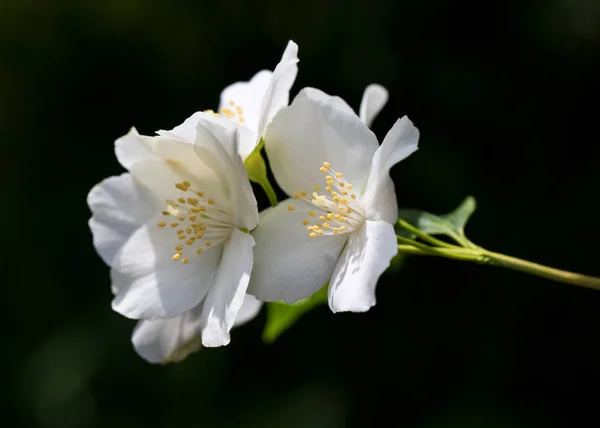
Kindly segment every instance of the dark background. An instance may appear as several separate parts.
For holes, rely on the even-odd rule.
[[[600,151],[597,131],[600,42],[600,4],[597,0],[419,1],[270,2],[105,0],[55,1],[0,0],[0,136],[1,140],[3,323],[1,425],[29,427],[415,427],[563,427],[599,425],[600,293],[498,269],[439,259],[410,258],[401,271],[383,276],[378,287],[378,305],[367,314],[332,314],[325,306],[313,311],[269,347],[259,339],[266,313],[234,333],[230,347],[202,351],[178,365],[151,366],[137,356],[129,343],[134,323],[111,311],[108,271],[92,248],[85,197],[95,183],[122,170],[114,158],[113,141],[135,125],[145,135],[177,125],[195,111],[217,107],[221,89],[264,68],[273,69],[290,37],[299,44],[299,74],[292,94],[309,85],[343,97],[357,109],[365,85],[378,81],[390,90],[390,101],[372,127],[381,139],[399,116],[407,114],[421,130],[420,150],[393,170],[400,205],[441,213],[451,210],[468,194],[476,196],[479,206],[466,231],[473,241],[494,250],[565,269],[600,276],[598,257],[600,226],[597,220]]]

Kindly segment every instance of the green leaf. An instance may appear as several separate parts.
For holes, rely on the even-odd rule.
[[[469,196],[463,200],[463,201],[455,210],[445,215],[441,216],[443,220],[449,223],[453,226],[454,230],[458,231],[462,235],[464,235],[464,228],[470,217],[476,209],[476,203],[474,197]]]
[[[461,204],[452,212],[442,215],[436,215],[421,210],[413,209],[401,209],[398,214],[400,219],[404,220],[418,228],[421,232],[431,235],[446,235],[460,242],[465,246],[469,246],[464,234],[465,225],[476,208],[476,203],[474,197],[470,196],[463,200]],[[412,238],[411,234],[398,226],[396,231],[398,235]]]
[[[327,302],[328,296],[328,284],[327,284],[311,297],[301,300],[293,304],[287,304],[283,302],[275,302],[267,304],[267,320],[266,325],[263,331],[263,340],[267,343],[272,343],[284,332],[288,329],[303,315],[315,307]]]

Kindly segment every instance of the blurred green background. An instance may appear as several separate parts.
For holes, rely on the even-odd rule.
[[[129,342],[134,323],[111,311],[108,271],[92,248],[85,197],[95,183],[122,170],[114,158],[113,141],[134,125],[145,135],[177,125],[195,111],[217,107],[220,89],[277,63],[289,38],[299,43],[300,70],[293,92],[310,85],[344,97],[357,109],[365,85],[378,81],[390,90],[390,101],[373,126],[381,139],[396,119],[406,113],[421,130],[420,150],[393,170],[400,205],[441,213],[451,210],[468,194],[475,194],[479,206],[466,231],[473,241],[490,249],[562,268],[600,276],[598,205],[598,113],[600,41],[600,3],[596,0],[509,0],[501,2],[368,0],[280,2],[104,0],[0,0],[0,138],[1,144],[3,325],[1,421],[3,426],[60,428],[83,427],[414,427],[550,427],[597,426],[600,372],[600,293],[497,269],[432,258],[409,258],[402,270],[383,276],[377,289],[378,305],[366,314],[332,314],[325,306],[313,311],[269,347],[260,341],[266,313],[234,332],[230,347],[202,351],[178,365],[152,366],[136,356]]]

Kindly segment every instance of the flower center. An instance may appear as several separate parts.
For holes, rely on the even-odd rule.
[[[217,117],[223,116],[231,120],[236,123],[241,125],[245,125],[246,121],[243,115],[243,110],[241,106],[236,104],[232,99],[228,103],[228,107],[222,107],[218,113],[211,110],[205,110],[204,113],[211,114]]]
[[[307,211],[309,218],[303,221],[309,234],[310,238],[327,235],[337,235],[341,233],[351,233],[360,227],[364,221],[364,210],[355,193],[352,193],[353,186],[344,178],[342,173],[334,170],[329,162],[324,162],[320,169],[325,175],[326,185],[323,193],[319,186],[315,185],[311,197],[304,190],[293,194],[294,199],[301,199],[313,205],[316,209]],[[287,210],[292,211],[296,209],[294,205],[289,205]]]
[[[233,229],[233,215],[228,212],[212,198],[205,196],[203,191],[192,188],[191,183],[187,181],[175,184],[175,187],[187,197],[182,196],[174,200],[166,200],[166,209],[161,213],[167,217],[156,225],[161,228],[168,227],[173,228],[179,244],[174,247],[175,251],[172,257],[172,261],[179,261],[184,264],[189,262],[189,255],[193,254],[200,255],[209,247],[220,243],[228,239]]]

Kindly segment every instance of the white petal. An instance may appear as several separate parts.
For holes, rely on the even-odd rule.
[[[388,101],[388,91],[383,86],[376,84],[370,84],[365,90],[360,107],[360,119],[370,128],[373,121]]]
[[[295,80],[298,70],[297,64],[298,62],[298,48],[297,44],[290,40],[279,63],[274,70],[267,90],[264,96],[259,122],[257,130],[258,137],[264,136],[267,126],[273,119],[276,114],[289,103],[289,92]]]
[[[167,363],[180,361],[201,348],[200,325],[200,311],[197,307],[178,317],[166,319],[159,319],[150,321],[146,320],[139,321],[133,332],[132,341],[135,349],[140,356],[150,363]]]
[[[375,305],[375,288],[379,277],[388,267],[392,258],[397,254],[396,236],[392,225],[386,222],[376,222],[367,220],[361,229],[352,234],[336,266],[329,285],[329,305],[333,312],[351,311],[356,312],[364,312]]]
[[[93,235],[94,246],[104,262],[110,265],[116,253],[135,231],[152,217],[160,207],[159,203],[154,199],[149,191],[133,179],[130,174],[125,173],[119,176],[110,177],[93,187],[87,198],[87,202],[92,212],[92,216],[88,222]]]
[[[171,259],[179,242],[174,232],[170,227],[162,228],[156,226],[162,216],[155,217],[135,232],[115,256],[111,273],[112,281],[117,293],[112,304],[114,310],[129,318],[142,319],[168,318],[178,316],[196,306],[204,297],[211,286],[218,270],[222,252],[222,245],[213,245],[198,256],[191,248],[188,263],[184,264]]]
[[[243,161],[253,151],[258,142],[256,132],[252,130],[247,126],[243,126],[223,116],[216,117],[212,114],[208,114],[203,112],[196,112],[180,125],[170,130],[160,130],[156,133],[162,137],[193,143],[196,139],[197,126],[200,120],[207,121],[215,124],[226,129],[238,129],[238,151]]]
[[[306,204],[289,198],[269,211],[261,221],[258,228],[252,233],[256,242],[254,250],[254,266],[248,291],[260,300],[267,301],[283,300],[289,304],[310,296],[324,286],[330,278],[347,236],[322,236],[311,239],[302,221],[308,217],[306,211],[311,208]],[[296,205],[296,210],[288,212],[288,205]]]
[[[146,320],[139,321],[134,330],[132,337],[132,342],[137,353],[148,362],[162,364],[181,361],[191,354],[202,348],[201,329],[201,319],[202,303],[179,317],[165,319],[159,319],[150,321]],[[239,311],[234,326],[239,326],[245,324],[256,316],[262,307],[262,303],[252,296],[247,294]]]
[[[259,313],[263,303],[250,294],[246,294],[244,298],[243,304],[238,312],[237,317],[235,321],[234,326],[240,326],[248,322],[255,317]]]
[[[372,164],[371,171],[366,188],[361,200],[366,208],[365,217],[372,220],[382,220],[391,223],[395,223],[397,219],[397,203],[395,194],[394,185],[389,175],[390,168],[404,159],[418,149],[419,131],[408,118],[405,116],[396,122],[385,138],[382,144],[375,154]]]
[[[226,204],[229,200],[228,196],[225,191],[223,177],[215,173],[213,168],[197,156],[194,150],[194,144],[170,138],[141,136],[133,129],[129,134],[117,140],[115,150],[120,161],[136,179],[163,200],[175,200],[181,196],[174,184],[186,180],[191,182],[194,188],[200,189],[221,203]]]
[[[161,130],[157,131],[157,135],[164,137],[192,143],[195,141],[196,135],[196,128],[199,121],[201,119],[212,121],[219,124],[224,127],[237,128],[237,125],[233,122],[225,118],[220,117],[216,117],[212,114],[208,114],[204,112],[195,112],[181,124],[170,130]]]
[[[227,184],[229,199],[233,205],[234,225],[239,228],[254,229],[257,225],[259,220],[257,204],[242,160],[238,153],[237,130],[233,128],[224,128],[213,122],[200,120],[197,126],[197,134],[194,149],[199,158],[203,159],[205,164]]]
[[[371,165],[371,160],[378,147],[377,138],[360,120],[356,115],[343,112],[332,106],[306,97],[295,98],[293,104],[279,112],[269,127],[265,139],[265,147],[273,173],[278,184],[289,195],[302,190],[310,192],[315,185],[325,185],[325,176],[318,170],[327,160],[337,172],[343,173],[345,178],[358,190],[365,185]]]
[[[273,72],[267,70],[263,70],[255,74],[249,82],[237,82],[225,88],[221,94],[220,99],[219,111],[224,108],[235,110],[237,106],[241,107],[244,120],[247,127],[257,133],[258,129],[263,100],[268,90]],[[232,101],[236,106],[230,105]]]
[[[140,136],[135,128],[131,128],[128,134],[116,140],[115,145],[115,153],[118,161],[125,169],[129,170],[135,164],[153,159],[154,155],[147,145],[144,144]]]
[[[316,88],[306,87],[301,90],[295,98],[294,101],[301,99],[306,98],[325,103],[331,105],[339,110],[349,114],[356,115],[353,109],[341,98],[337,96],[332,96]]]
[[[207,295],[202,307],[202,345],[209,347],[223,346],[228,344],[230,340],[229,332],[233,326],[246,294],[252,268],[254,239],[248,233],[244,233],[236,229],[233,232],[229,241],[225,243],[221,263],[213,285]]]

